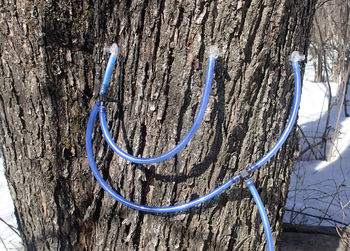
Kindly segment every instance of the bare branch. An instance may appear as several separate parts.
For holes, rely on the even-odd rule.
[[[320,216],[307,213],[297,210],[293,210],[286,208],[285,211],[286,211],[298,214],[307,216],[315,218],[322,220],[324,220],[336,223],[345,226],[343,227],[347,227],[350,226],[350,223],[345,223],[328,217]]]
[[[15,233],[20,237],[21,237],[19,233],[17,228],[12,225],[8,223],[2,218],[0,216],[0,221],[2,222],[7,226]]]

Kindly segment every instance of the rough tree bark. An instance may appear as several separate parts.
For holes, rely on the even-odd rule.
[[[131,200],[157,206],[184,202],[206,193],[258,159],[274,144],[283,129],[291,108],[293,93],[293,75],[287,57],[294,49],[305,53],[309,44],[308,37],[316,0],[178,1],[135,0],[123,1],[55,1],[49,0],[15,1],[1,0],[0,36],[0,90],[0,130],[6,166],[6,174],[15,206],[19,226],[26,249],[31,250],[260,250],[265,248],[265,239],[257,210],[248,191],[242,183],[237,184],[215,199],[196,208],[178,214],[158,215],[137,212],[122,205],[103,192],[92,176],[86,157],[84,144],[85,128],[90,110],[97,97],[99,87],[108,56],[103,53],[103,47],[115,42],[120,46],[121,52],[111,84],[111,95],[118,98],[119,103],[108,105],[108,120],[112,135],[119,145],[133,154],[145,157],[162,153],[176,144],[188,130],[193,120],[201,97],[206,67],[205,51],[210,44],[218,45],[222,54],[216,64],[214,84],[205,118],[192,142],[175,157],[157,165],[141,166],[128,163],[111,152],[97,127],[94,137],[94,151],[103,175],[114,188]],[[267,210],[275,240],[279,233],[296,143],[294,134],[274,159],[253,176]]]

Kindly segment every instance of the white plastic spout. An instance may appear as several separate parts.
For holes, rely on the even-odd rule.
[[[305,60],[305,55],[301,54],[297,51],[293,51],[291,55],[289,56],[289,60],[293,62],[297,62]]]
[[[211,45],[210,47],[209,45],[208,52],[208,57],[211,57],[218,58],[219,54],[219,50],[217,46],[215,45]]]
[[[110,53],[116,55],[117,57],[119,49],[117,44],[115,43],[113,43],[112,46],[108,47],[104,47],[104,52]]]

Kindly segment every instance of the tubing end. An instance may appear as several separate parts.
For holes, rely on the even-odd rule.
[[[217,46],[215,45],[211,45],[210,47],[209,45],[208,52],[208,57],[211,57],[218,58],[219,54],[219,50]]]
[[[104,47],[104,52],[110,53],[116,55],[117,57],[119,49],[117,44],[115,43],[113,43],[112,46],[108,47]]]
[[[295,62],[304,61],[305,59],[305,55],[301,54],[297,51],[293,51],[291,55],[290,54],[289,59],[291,62]]]

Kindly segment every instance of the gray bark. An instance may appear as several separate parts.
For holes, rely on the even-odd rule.
[[[6,173],[25,247],[29,250],[259,250],[265,249],[265,238],[257,209],[247,189],[242,183],[236,184],[220,196],[201,206],[178,214],[156,215],[134,211],[116,202],[101,189],[91,174],[85,152],[85,128],[90,110],[95,102],[108,56],[103,53],[103,47],[116,41],[122,50],[111,81],[110,94],[119,100],[119,104],[109,104],[107,112],[111,133],[120,146],[135,155],[147,157],[162,153],[174,146],[188,131],[199,105],[206,69],[206,50],[210,44],[217,44],[222,54],[216,64],[214,84],[205,118],[194,138],[187,147],[176,156],[162,163],[145,166],[131,164],[111,152],[97,127],[94,136],[94,150],[98,165],[111,186],[128,199],[153,206],[170,205],[185,202],[207,193],[236,173],[260,158],[274,143],[283,130],[291,108],[293,93],[293,75],[287,57],[294,49],[306,53],[309,42],[308,37],[316,0],[300,1],[278,0],[229,1],[85,1],[0,1],[1,60],[0,65],[0,130],[6,165]],[[274,238],[278,240],[291,170],[297,143],[294,132],[284,147],[267,165],[253,176],[269,216]]]

